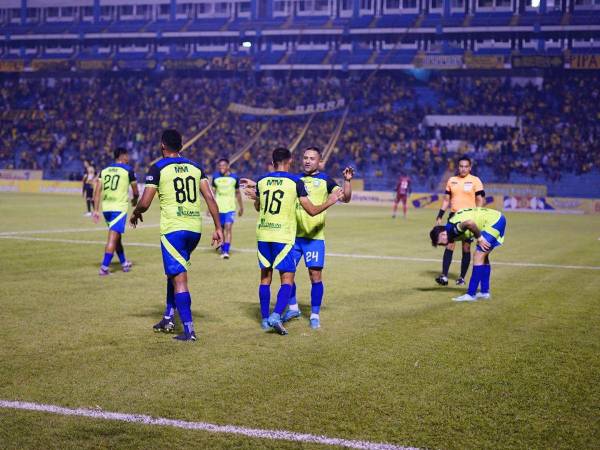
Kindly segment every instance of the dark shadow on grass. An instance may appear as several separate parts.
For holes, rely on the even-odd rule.
[[[421,292],[448,292],[455,293],[460,290],[464,291],[465,287],[463,286],[434,286],[430,287],[419,287],[412,289]]]

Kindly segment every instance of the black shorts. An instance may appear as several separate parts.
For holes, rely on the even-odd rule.
[[[86,199],[92,200],[93,198],[93,192],[94,190],[92,185],[90,185],[86,184],[84,188],[85,192]]]

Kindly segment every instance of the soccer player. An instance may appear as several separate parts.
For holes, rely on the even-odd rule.
[[[402,173],[398,180],[395,190],[396,190],[396,196],[394,201],[392,218],[396,219],[399,202],[402,202],[403,208],[403,217],[406,218],[407,214],[407,206],[408,198],[412,190],[411,187],[411,180],[406,174]]]
[[[123,272],[130,272],[132,263],[126,259],[122,242],[122,235],[125,231],[129,199],[129,187],[131,186],[133,195],[132,206],[136,205],[139,195],[135,174],[129,163],[129,156],[126,148],[117,148],[114,152],[115,162],[102,170],[99,177],[96,181],[96,186],[94,194],[94,205],[93,220],[97,223],[100,217],[99,210],[101,204],[105,220],[109,228],[108,237],[103,260],[99,270],[99,276],[105,276],[110,274],[109,266],[116,250]]]
[[[317,216],[343,197],[343,190],[334,190],[323,204],[316,206],[309,200],[305,185],[298,177],[288,172],[292,162],[291,152],[285,148],[278,148],[273,151],[272,158],[275,171],[260,177],[256,184],[254,205],[259,214],[257,225],[257,241],[260,276],[259,296],[263,329],[273,328],[278,334],[285,335],[289,332],[284,328],[281,318],[290,298],[296,267],[292,251],[295,243],[297,227],[296,212],[296,202],[311,216]],[[273,313],[270,314],[270,287],[272,280],[273,269],[279,270],[281,283]]]
[[[83,178],[82,183],[82,196],[84,196],[86,201],[87,211],[84,215],[88,217],[92,215],[92,210],[95,209],[94,202],[94,188],[96,181],[96,175],[94,166],[86,160],[83,164],[85,169]]]
[[[229,253],[232,237],[232,229],[235,218],[236,210],[236,199],[238,206],[238,214],[241,218],[243,214],[243,203],[240,191],[239,192],[240,181],[238,176],[230,171],[229,160],[225,158],[221,158],[217,164],[218,171],[213,177],[212,184],[215,190],[216,196],[216,200],[219,210],[220,220],[224,230],[224,242],[221,248],[221,257],[225,259],[229,259]]]
[[[481,181],[478,177],[471,175],[471,160],[466,156],[462,156],[458,161],[458,176],[449,177],[447,184],[444,198],[436,219],[436,225],[441,225],[443,216],[450,205],[451,211],[449,215],[449,220],[460,209],[480,207],[484,205],[485,197],[485,193],[483,185]],[[443,255],[442,272],[435,280],[438,284],[445,286],[448,285],[448,274],[455,246],[453,241],[447,245]],[[465,285],[465,277],[471,261],[470,240],[464,240],[462,244],[462,254],[460,276],[456,281],[456,285]]]
[[[324,232],[326,212],[312,217],[297,203],[296,213],[297,225],[297,233],[293,251],[296,267],[303,257],[311,283],[311,304],[310,327],[314,329],[320,328],[320,310],[324,293],[324,288],[322,280],[322,272],[325,262],[325,249]],[[308,194],[308,198],[313,204],[318,205],[325,203],[329,194],[337,190],[342,190],[343,195],[340,200],[347,203],[351,200],[352,191],[350,182],[354,173],[352,168],[346,167],[343,172],[344,180],[343,189],[329,176],[319,171],[321,163],[321,150],[316,147],[308,147],[303,154],[303,174],[299,175]],[[296,285],[294,282],[287,311],[282,318],[283,323],[301,315],[296,298]]]
[[[491,267],[489,257],[490,252],[496,247],[503,244],[506,225],[505,217],[501,212],[486,208],[468,208],[457,211],[445,226],[437,225],[429,232],[433,247],[440,245],[445,246],[457,240],[469,240],[474,238],[478,241],[474,257],[473,271],[470,279],[467,294],[452,299],[459,302],[472,301],[479,299],[490,299],[490,285]],[[478,285],[481,285],[481,291],[477,293]]]
[[[174,328],[174,314],[177,309],[183,328],[183,332],[174,338],[183,341],[195,341],[196,337],[191,310],[191,298],[187,281],[187,270],[190,264],[189,260],[201,237],[202,219],[200,209],[199,192],[204,198],[214,222],[215,230],[212,236],[212,244],[221,245],[223,238],[218,209],[205,173],[197,163],[180,156],[179,152],[182,147],[182,138],[180,133],[173,129],[168,129],[163,132],[161,140],[161,149],[163,157],[150,167],[146,176],[146,185],[141,199],[132,214],[130,221],[134,228],[143,219],[142,214],[148,210],[157,191],[160,203],[160,222],[161,246],[164,268],[167,279],[166,307],[163,317],[153,328],[157,332],[172,332]]]

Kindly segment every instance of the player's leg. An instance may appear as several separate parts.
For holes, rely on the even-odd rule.
[[[174,290],[174,300],[183,328],[183,333],[175,337],[174,339],[188,341],[186,340],[195,341],[196,337],[191,308],[191,297],[188,286],[187,279],[187,272],[181,272],[171,278]]]
[[[131,269],[132,265],[131,261],[127,260],[125,254],[124,248],[122,242],[122,236],[120,233],[116,244],[116,252],[122,267],[123,272],[129,272]]]
[[[487,288],[489,291],[489,277],[486,275],[487,271],[485,264],[486,261],[489,261],[488,257],[489,251],[484,251],[477,245],[473,260],[473,267],[467,293],[452,300],[457,301],[475,301],[477,298],[477,289],[481,283],[483,290],[484,283],[487,283]]]
[[[85,186],[85,191],[86,201],[87,211],[84,216],[91,216],[93,208],[94,208],[93,197],[93,189],[94,188],[87,184]]]
[[[272,243],[273,254],[275,256],[272,267],[280,272],[281,285],[277,296],[277,300],[273,311],[269,317],[268,323],[279,335],[286,335],[287,331],[283,326],[281,316],[288,304],[294,281],[294,277],[296,269],[296,262],[293,255],[294,244],[276,243]]]
[[[175,299],[175,295],[174,286],[171,277],[167,276],[166,299],[166,305],[163,317],[158,323],[153,326],[154,331],[159,332],[165,332],[169,333],[173,331],[175,327],[174,319],[176,308]]]
[[[396,219],[398,207],[399,202],[399,198],[397,196],[394,200],[393,205],[392,218]]]
[[[224,259],[228,259],[229,257],[229,252],[232,239],[232,227],[233,223],[231,222],[225,222],[224,225],[224,241],[222,245],[221,251],[221,255]]]
[[[489,258],[489,252],[485,257],[483,265],[483,272],[481,282],[481,292],[477,293],[476,296],[479,299],[489,300],[491,298],[490,291],[491,266]]]
[[[465,278],[469,268],[471,260],[471,254],[470,249],[471,251],[470,245],[471,245],[470,241],[464,241],[462,244],[462,251],[461,264],[460,277],[456,281],[456,285],[465,285]]]
[[[403,217],[406,218],[407,216],[407,212],[408,200],[407,196],[403,196],[402,198],[403,212]]]
[[[100,267],[99,276],[105,276],[110,274],[109,266],[110,266],[114,253],[117,247],[117,243],[121,234],[113,230],[109,230],[107,240],[105,247],[105,251],[103,259]]]
[[[309,270],[309,275],[311,283],[311,307],[310,326],[314,329],[320,328],[320,310],[324,294],[324,286],[322,280],[322,267],[311,267]]]
[[[270,287],[272,280],[272,275],[273,271],[271,267],[262,268],[261,266],[259,292],[259,297],[261,317],[261,328],[265,329],[269,329],[268,320],[270,313]]]
[[[288,303],[288,310],[283,314],[282,319],[284,323],[295,318],[299,318],[301,315],[298,304],[296,294],[296,286],[295,281],[292,285],[290,296]],[[292,253],[296,268],[303,256],[303,238],[296,238],[295,244],[293,250],[292,248]]]
[[[455,243],[448,243],[445,249],[443,254],[442,267],[442,271],[441,275],[434,280],[439,284],[444,286],[448,285],[448,275],[453,256],[453,252],[455,247]]]

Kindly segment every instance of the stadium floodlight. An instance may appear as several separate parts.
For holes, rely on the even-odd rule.
[[[242,47],[246,48],[250,48],[252,47],[252,43],[249,41],[243,41],[241,44]]]
[[[531,6],[534,8],[539,8],[540,4],[540,0],[531,0]]]

